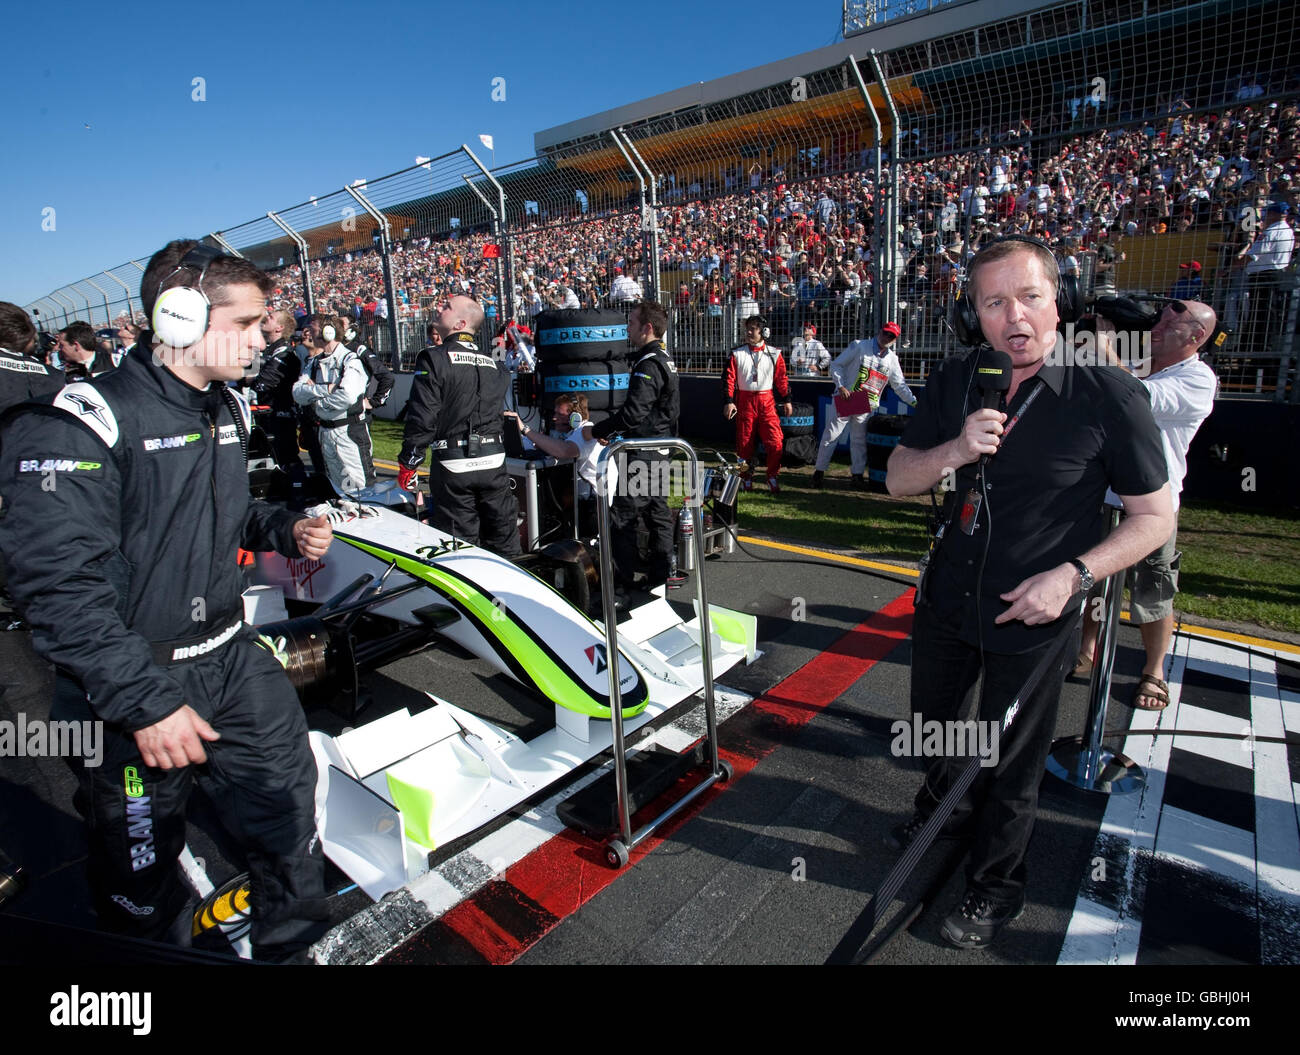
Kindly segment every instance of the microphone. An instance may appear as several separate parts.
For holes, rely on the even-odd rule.
[[[981,409],[1000,410],[1005,393],[1010,389],[1012,377],[1012,360],[1008,354],[986,345],[981,348],[976,366],[976,380],[981,392]],[[984,453],[979,460],[979,468],[981,473],[991,457],[990,453]]]
[[[976,367],[976,380],[982,394],[981,409],[999,409],[1004,395],[1011,388],[1012,374],[1012,361],[1010,355],[986,345],[981,348]]]

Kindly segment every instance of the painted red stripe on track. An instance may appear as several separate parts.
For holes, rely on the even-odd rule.
[[[496,964],[510,963],[525,951],[536,939],[523,943],[507,932],[491,917],[485,913],[477,898],[473,897],[461,902],[443,916],[441,922],[459,935],[477,951],[487,963]]]
[[[487,899],[482,891],[446,913],[440,921],[462,936],[492,964],[512,963],[555,925],[589,901],[667,839],[780,745],[777,739],[746,745],[739,751],[720,749],[720,754],[733,765],[733,779],[726,784],[716,784],[631,852],[629,866],[617,872],[606,865],[603,844],[567,829],[507,869],[502,880],[555,916],[555,922],[530,935],[511,935],[487,913]],[[802,727],[849,688],[908,635],[911,628],[914,592],[911,588],[752,703],[751,707],[785,720],[791,727]],[[645,811],[650,816],[660,808],[656,803]]]

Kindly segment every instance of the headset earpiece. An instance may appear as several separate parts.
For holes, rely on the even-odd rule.
[[[208,328],[210,312],[210,301],[202,289],[202,280],[210,263],[222,255],[217,251],[198,244],[186,253],[171,275],[184,270],[198,270],[198,277],[194,284],[171,287],[158,294],[151,316],[151,325],[154,333],[164,345],[175,348],[186,348],[200,341]]]
[[[324,340],[328,342],[332,342],[336,339],[337,333],[334,326],[327,323],[321,328],[321,335]]]
[[[569,416],[569,423],[570,431],[575,431],[582,425],[583,419],[582,415],[574,410]]]
[[[962,287],[958,290],[950,315],[950,325],[958,341],[965,346],[973,346],[981,343],[983,337],[977,313],[968,294],[968,280],[963,280]]]

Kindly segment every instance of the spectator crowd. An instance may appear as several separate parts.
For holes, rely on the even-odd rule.
[[[1221,228],[1226,249],[1249,243],[1252,215],[1262,219],[1269,200],[1293,202],[1300,173],[1300,113],[1295,102],[1241,102],[1213,112],[1194,112],[1178,97],[1160,103],[1158,114],[1121,129],[1039,141],[1028,119],[988,139],[981,149],[906,162],[899,168],[899,242],[895,259],[905,346],[937,336],[967,261],[982,244],[1005,234],[1026,234],[1046,240],[1073,269],[1088,253],[1104,266],[1092,272],[1099,282],[1121,257],[1124,238]],[[863,151],[854,171],[824,176],[817,163],[724,171],[721,179],[703,183],[668,173],[660,179],[659,260],[663,294],[677,310],[677,333],[717,347],[735,336],[723,333],[723,320],[761,310],[772,320],[775,341],[786,344],[811,320],[832,348],[874,324],[862,314],[882,276],[871,245],[881,196],[869,151]],[[645,280],[645,253],[638,213],[591,215],[558,224],[531,213],[525,226],[511,231],[517,315],[530,318],[546,308],[608,306],[636,300]],[[497,319],[494,261],[483,256],[489,233],[466,230],[449,239],[413,238],[393,243],[392,264],[397,316],[422,318],[426,307],[449,293],[466,292],[483,301],[490,325]],[[380,254],[367,249],[328,257],[312,264],[316,303],[369,325],[387,315]],[[299,267],[277,270],[277,302],[301,315],[306,311]],[[1177,272],[1159,280],[1164,293],[1173,285]]]

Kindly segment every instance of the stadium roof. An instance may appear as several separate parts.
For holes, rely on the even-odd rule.
[[[958,0],[918,14],[894,18],[829,46],[709,81],[702,81],[662,94],[539,131],[534,136],[535,150],[539,155],[559,145],[674,112],[728,100],[785,81],[842,64],[851,53],[861,60],[872,50],[885,52],[929,39],[976,28],[983,25],[1059,4],[1060,0],[1037,2],[1030,0]]]

